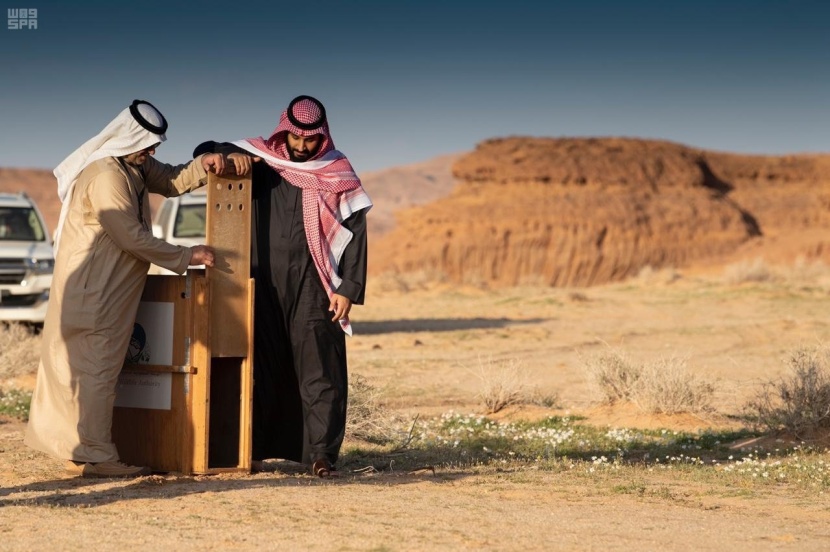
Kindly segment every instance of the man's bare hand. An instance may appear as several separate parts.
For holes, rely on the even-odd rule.
[[[212,172],[218,175],[224,174],[225,166],[225,157],[221,154],[213,153],[211,154],[206,154],[201,158],[202,166],[206,172]]]
[[[191,247],[191,257],[189,265],[194,266],[202,265],[203,264],[208,267],[214,266],[215,258],[213,249],[204,245],[199,245]]]
[[[232,153],[228,155],[228,159],[233,162],[236,170],[236,174],[240,176],[245,176],[251,171],[252,163],[261,161],[261,157],[253,157],[249,155],[240,153]]]
[[[332,321],[338,321],[347,317],[350,311],[352,304],[351,300],[344,296],[337,294],[332,294],[329,311],[334,313]]]

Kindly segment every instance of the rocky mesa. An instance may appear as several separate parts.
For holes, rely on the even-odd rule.
[[[484,283],[500,286],[535,284],[558,286],[586,286],[621,280],[637,273],[645,266],[678,268],[725,262],[748,255],[763,256],[775,261],[823,258],[830,256],[830,155],[751,156],[712,152],[663,141],[623,138],[545,138],[511,137],[487,140],[455,161],[452,170],[457,183],[448,196],[397,213],[397,226],[372,244],[372,273],[422,271],[443,276],[460,283]]]

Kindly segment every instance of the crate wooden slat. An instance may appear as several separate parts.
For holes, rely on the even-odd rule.
[[[207,186],[207,211],[206,222],[207,242],[214,248],[216,256],[215,266],[208,270],[212,296],[211,307],[211,320],[222,320],[221,328],[211,334],[211,353],[213,357],[246,357],[248,353],[248,337],[246,333],[248,282],[250,278],[251,196],[251,179],[210,174]]]

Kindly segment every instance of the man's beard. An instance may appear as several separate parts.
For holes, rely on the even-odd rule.
[[[289,157],[292,162],[303,162],[307,161],[316,155],[322,145],[320,144],[313,150],[308,151],[306,155],[302,157],[296,156],[292,148],[286,144],[286,148],[288,152]]]

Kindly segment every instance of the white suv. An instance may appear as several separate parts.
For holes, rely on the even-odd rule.
[[[0,193],[0,322],[23,322],[42,324],[45,318],[54,265],[54,256],[51,239],[41,214],[34,203],[24,192],[18,194]]]
[[[206,240],[206,204],[207,196],[205,192],[198,191],[178,196],[166,198],[161,205],[152,227],[154,236],[175,245],[180,245],[189,247],[205,244]],[[153,264],[150,269],[150,274],[174,274]]]

